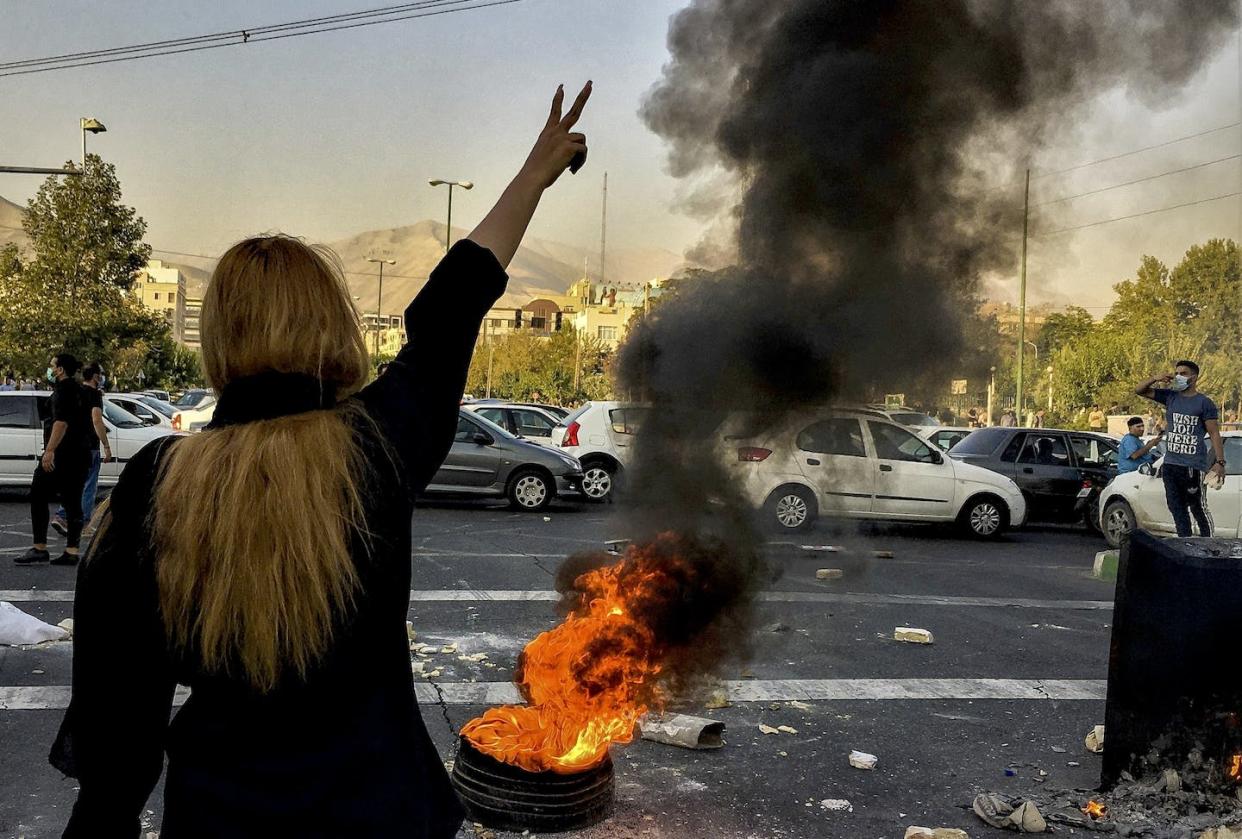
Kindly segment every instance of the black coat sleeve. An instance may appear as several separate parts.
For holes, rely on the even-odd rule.
[[[358,395],[401,459],[409,487],[417,494],[428,484],[446,456],[453,440],[470,361],[483,317],[505,289],[508,277],[491,251],[465,239],[454,245],[430,276],[428,282],[405,311],[407,342],[385,373]]]
[[[172,437],[147,446],[127,466],[114,489],[94,544],[79,568],[75,594],[71,701],[50,755],[51,764],[80,781],[80,790],[64,837],[138,837],[142,809],[162,771],[165,739],[175,686],[158,607],[157,585],[150,562],[144,523],[154,475],[157,449]]]

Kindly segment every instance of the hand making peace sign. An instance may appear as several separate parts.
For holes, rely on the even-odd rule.
[[[555,94],[547,121],[523,167],[542,189],[549,188],[579,155],[578,167],[585,161],[587,150],[585,134],[570,131],[578,121],[592,90],[592,82],[588,81],[579,94],[568,112],[562,116],[564,93],[563,85],[559,86]]]

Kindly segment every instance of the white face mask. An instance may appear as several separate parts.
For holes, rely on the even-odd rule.
[[[1181,374],[1176,374],[1171,382],[1170,387],[1173,391],[1177,392],[1184,391],[1189,385],[1189,378]]]

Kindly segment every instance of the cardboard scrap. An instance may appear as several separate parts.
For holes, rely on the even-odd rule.
[[[852,750],[849,755],[849,764],[854,768],[866,770],[873,770],[877,764],[878,760],[877,756],[856,750]]]
[[[925,629],[899,626],[894,629],[894,639],[898,641],[923,644],[930,644],[934,643],[934,637],[932,633]]]
[[[1085,744],[1087,750],[1093,753],[1102,753],[1104,749],[1105,725],[1095,725],[1090,732],[1086,735]]]

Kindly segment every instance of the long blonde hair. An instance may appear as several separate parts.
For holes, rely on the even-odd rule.
[[[352,607],[359,579],[350,548],[354,534],[365,533],[361,489],[366,466],[355,432],[358,410],[338,401],[337,407],[218,428],[180,439],[169,448],[160,468],[152,513],[161,614],[170,640],[178,649],[196,651],[207,670],[239,675],[261,691],[270,691],[290,670],[302,677],[330,646],[334,616]],[[219,394],[231,381],[270,371],[312,375],[343,400],[365,384],[370,363],[356,308],[334,255],[290,237],[274,235],[249,238],[231,247],[219,261],[203,299],[201,315],[202,354],[207,381]]]

